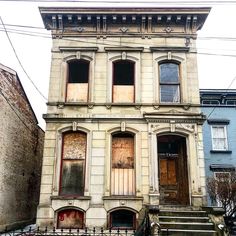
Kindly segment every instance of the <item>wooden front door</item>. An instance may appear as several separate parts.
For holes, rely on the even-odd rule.
[[[159,178],[160,200],[160,204],[177,205],[189,205],[189,196],[188,177],[187,164],[186,147],[186,143],[185,138],[179,136],[171,135],[166,135],[158,137],[158,148],[159,170]]]

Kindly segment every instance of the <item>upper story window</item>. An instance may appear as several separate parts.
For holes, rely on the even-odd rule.
[[[180,85],[179,66],[177,63],[169,62],[166,62],[159,64],[159,68],[160,88],[160,102],[163,103],[179,103],[180,101]]]
[[[82,132],[71,132],[63,134],[62,157],[61,171],[60,188],[60,195],[72,195],[70,196],[76,195],[83,196],[84,194],[85,171],[86,150],[87,144],[87,137],[86,133]]]
[[[236,103],[236,100],[227,100],[226,103],[226,105],[234,105],[235,107]]]
[[[127,60],[120,60],[113,62],[113,102],[134,102],[135,96],[134,92],[135,90],[135,63],[131,61]]]
[[[202,100],[202,105],[216,105],[216,106],[220,105],[220,101],[216,100]]]
[[[227,136],[226,125],[213,125],[211,126],[212,142],[212,149],[216,151],[224,151],[228,150],[228,145]]]
[[[68,71],[67,90],[66,101],[69,102],[87,102],[88,100],[88,96],[89,76],[89,62],[85,60],[73,60],[69,62],[68,63]]]

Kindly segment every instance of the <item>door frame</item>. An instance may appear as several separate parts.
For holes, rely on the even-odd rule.
[[[178,133],[171,133],[167,132],[169,133],[162,133],[156,134],[157,159],[158,165],[158,177],[159,193],[161,194],[160,191],[160,167],[161,169],[160,163],[160,159],[158,153],[158,141],[160,137],[169,136],[173,136],[178,137],[183,139],[181,142],[181,144],[185,151],[185,153],[183,156],[183,157],[185,161],[183,168],[187,168],[186,169],[185,175],[187,176],[186,181],[186,194],[188,195],[186,198],[186,204],[181,203],[177,203],[177,205],[184,206],[191,205],[191,190],[190,192],[191,187],[190,176],[189,157],[189,143],[188,136]],[[166,205],[171,205],[171,203],[164,203],[165,206]],[[176,176],[178,179],[178,173],[176,170]],[[161,201],[161,196],[160,197],[160,204],[163,204]]]

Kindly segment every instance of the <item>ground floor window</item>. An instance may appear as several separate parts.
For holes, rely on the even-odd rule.
[[[74,209],[66,209],[59,212],[58,213],[58,219],[57,228],[70,228],[72,229],[83,228],[84,222],[84,213],[81,211]]]
[[[135,213],[131,211],[127,210],[117,210],[110,213],[110,228],[119,228],[134,229],[135,227]]]

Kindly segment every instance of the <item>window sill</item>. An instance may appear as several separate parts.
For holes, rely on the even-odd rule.
[[[210,150],[210,153],[219,153],[230,154],[233,152],[230,150]]]
[[[51,200],[76,200],[74,199],[79,200],[91,200],[91,196],[51,196]]]
[[[104,195],[103,200],[138,200],[142,201],[143,199],[143,197],[131,196],[122,196],[118,195],[120,196],[105,196]]]

